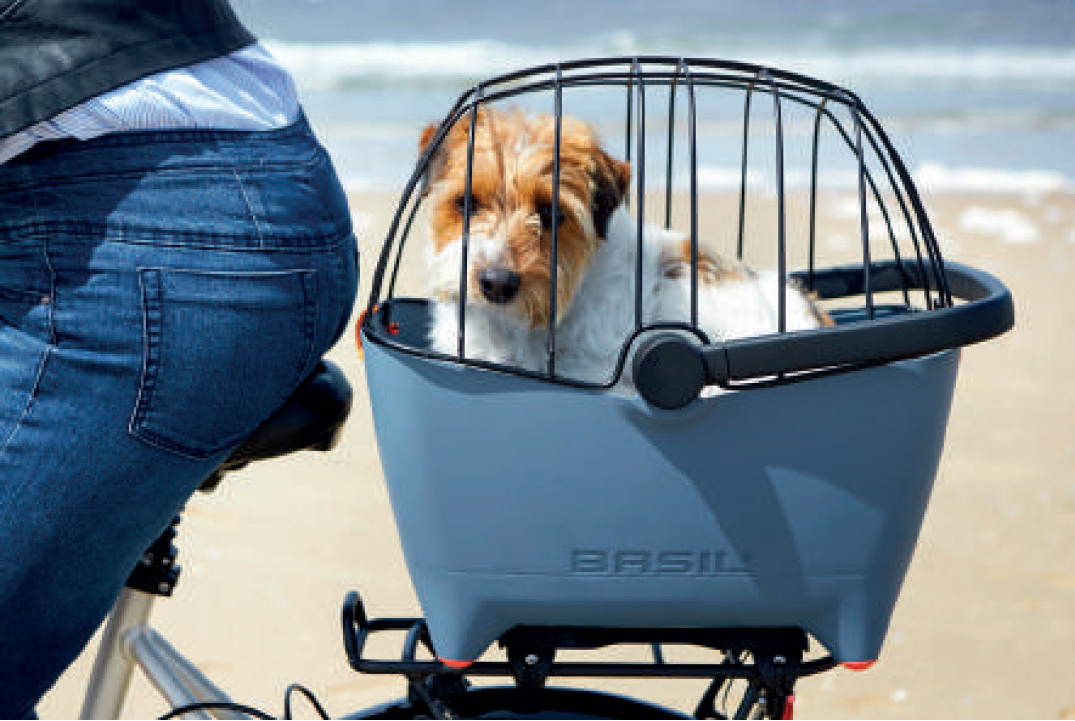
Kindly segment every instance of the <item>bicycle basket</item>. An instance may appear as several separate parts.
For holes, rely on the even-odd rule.
[[[549,65],[482,82],[463,95],[438,127],[431,128],[382,250],[361,332],[378,444],[408,567],[440,658],[469,661],[512,626],[804,628],[843,662],[876,659],[916,540],[940,457],[960,347],[1004,333],[1013,323],[1011,296],[999,280],[971,268],[945,261],[908,172],[878,122],[853,93],[830,84],[772,68],[703,59],[619,58]],[[537,364],[523,364],[481,351],[490,321],[474,294],[483,291],[475,267],[488,253],[482,210],[508,214],[509,201],[495,199],[497,180],[513,172],[539,176],[524,224],[540,231],[547,308],[530,309],[527,341]],[[608,325],[620,324],[614,351],[596,377],[568,361],[577,338],[565,337],[572,287],[582,287],[561,268],[579,266],[567,217],[607,237],[598,252],[624,253],[628,259],[618,289],[602,279]],[[714,257],[745,262],[748,275],[776,299],[771,330],[724,338],[700,327]],[[676,272],[685,301],[678,317],[654,313],[646,244],[650,235],[681,238],[686,265]],[[498,119],[537,117],[545,124],[545,164],[524,172],[482,133]],[[576,139],[601,136],[601,153],[620,169],[621,194],[575,172]],[[433,269],[442,259],[413,228],[455,223],[454,267]],[[811,327],[794,325],[791,298],[819,308]],[[617,238],[602,212],[618,202]],[[447,320],[454,325],[447,346],[435,338]],[[435,272],[452,280],[430,292]]]

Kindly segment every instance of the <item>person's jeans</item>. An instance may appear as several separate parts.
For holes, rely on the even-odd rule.
[[[235,446],[282,403],[344,330],[356,293],[357,257],[345,197],[326,155],[302,120],[287,129],[269,132],[187,131],[117,134],[92,140],[48,142],[0,167],[0,718],[23,718],[92,636],[144,548],[165,528],[200,483]]]

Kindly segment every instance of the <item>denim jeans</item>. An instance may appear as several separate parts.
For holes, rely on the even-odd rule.
[[[357,257],[345,197],[327,157],[303,120],[285,129],[271,132],[177,131],[114,134],[93,140],[48,142],[0,167],[0,718],[23,718],[92,636],[144,548],[161,532],[201,482],[243,438],[282,403],[344,330],[356,293]]]

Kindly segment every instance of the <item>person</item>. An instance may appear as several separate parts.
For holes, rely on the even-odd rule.
[[[311,133],[290,78],[240,22],[225,0],[0,0],[0,718],[33,717],[37,703],[96,630],[145,547],[165,528],[206,476],[292,392],[346,328],[356,292],[357,254],[345,197],[326,152]]]

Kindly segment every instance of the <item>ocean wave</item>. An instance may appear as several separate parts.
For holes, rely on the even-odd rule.
[[[622,55],[668,54],[670,43],[644,40],[630,33],[598,36],[577,43],[560,46],[524,45],[494,41],[309,43],[266,41],[267,48],[290,70],[303,88],[319,90],[345,88],[366,83],[469,82],[532,66],[577,58]],[[986,47],[966,49],[938,48],[897,49],[880,47],[837,50],[755,48],[735,54],[737,59],[788,69],[852,86],[911,83],[1075,83],[1075,48],[1046,48]],[[728,56],[727,50],[695,42],[676,49],[688,57]]]
[[[549,55],[538,48],[525,48],[492,41],[392,43],[388,42],[354,43],[301,43],[266,41],[267,48],[291,73],[302,88],[318,90],[345,88],[371,83],[381,84],[391,81],[410,83],[417,81],[438,82],[480,79],[489,75],[547,62]]]
[[[1009,170],[994,168],[966,167],[950,167],[935,163],[923,163],[911,173],[916,186],[922,192],[992,194],[1014,193],[1034,195],[1066,191],[1072,188],[1070,180],[1062,174],[1043,170]],[[699,187],[708,190],[738,189],[742,178],[740,169],[729,167],[699,167],[697,180]],[[819,186],[832,190],[857,190],[859,180],[857,172],[834,172],[821,173],[817,179]],[[784,182],[787,190],[801,190],[810,186],[813,177],[807,172],[792,171],[787,173]],[[771,178],[751,172],[747,177],[747,187],[765,188],[773,183]],[[687,187],[689,180],[686,176],[679,176],[673,180],[676,187]]]
[[[1061,173],[1036,170],[1010,170],[974,167],[949,167],[934,163],[924,163],[913,172],[915,182],[920,189],[930,192],[1015,193],[1036,195],[1070,190],[1072,186],[1071,180]]]
[[[918,190],[925,193],[964,193],[981,195],[1010,194],[1034,196],[1057,192],[1070,192],[1075,186],[1070,178],[1056,172],[1033,170],[1011,170],[970,167],[951,167],[933,163],[924,163],[913,171],[912,176]],[[704,166],[698,168],[697,185],[701,191],[730,191],[738,189],[742,180],[741,169],[729,166]],[[385,191],[400,190],[407,179],[406,174],[373,175],[368,172],[364,174],[347,174],[344,179],[344,186],[351,192],[379,190]],[[834,173],[821,174],[817,180],[822,189],[854,192],[858,186],[858,175],[852,172]],[[811,177],[808,173],[790,172],[785,179],[787,191],[798,191],[810,187]],[[771,191],[772,179],[752,171],[746,177],[747,187],[757,190]],[[673,188],[684,190],[690,187],[689,177],[678,174],[673,180]],[[655,176],[647,179],[647,186],[652,192],[664,189],[663,179]],[[856,203],[853,208],[856,214],[859,208]]]

